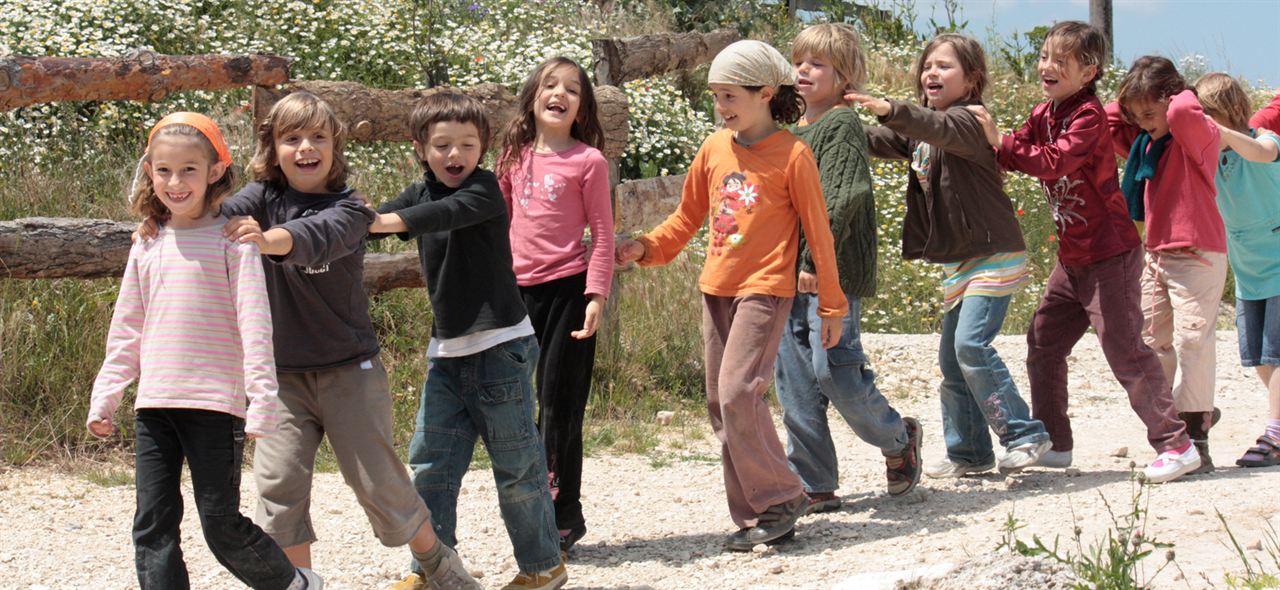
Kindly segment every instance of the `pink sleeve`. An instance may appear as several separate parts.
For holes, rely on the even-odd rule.
[[[120,287],[108,333],[105,358],[94,382],[86,425],[96,420],[111,418],[118,408],[125,388],[139,377],[140,369],[140,350],[145,321],[145,315],[137,260],[142,254],[145,243],[139,242],[132,246]]]
[[[1127,158],[1139,130],[1136,126],[1127,123],[1122,115],[1120,105],[1116,102],[1110,102],[1104,108],[1107,118],[1107,124],[1111,134],[1112,147],[1119,158]]]
[[[1277,131],[1277,126],[1280,126],[1280,92],[1269,103],[1254,114],[1249,123],[1251,128],[1265,128],[1273,131]]]
[[[256,245],[226,242],[227,268],[242,347],[245,394],[248,399],[245,432],[263,437],[276,431],[281,416],[273,348],[273,328],[261,259]]]
[[[587,221],[591,230],[592,246],[589,254],[588,271],[585,294],[609,297],[613,275],[614,259],[614,224],[610,193],[608,163],[599,151],[590,150],[583,166],[582,195]]]
[[[1183,151],[1199,165],[1204,163],[1206,155],[1216,157],[1220,141],[1220,131],[1215,122],[1205,114],[1195,94],[1189,89],[1170,97],[1167,116],[1170,130],[1174,140],[1183,147]]]

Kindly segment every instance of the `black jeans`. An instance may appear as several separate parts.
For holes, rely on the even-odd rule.
[[[151,409],[140,409],[136,415],[136,473],[137,505],[133,530],[138,577],[141,589],[185,590],[190,588],[189,577],[179,544],[183,505],[180,476],[184,459],[189,463],[196,507],[207,544],[218,561],[240,581],[254,589],[286,589],[297,573],[279,546],[255,524],[239,512],[241,471],[245,436],[243,420],[221,412],[190,409]]]
[[[590,390],[596,344],[596,336],[581,340],[571,337],[571,332],[582,328],[588,299],[585,295],[586,272],[520,289],[541,350],[535,378],[539,408],[538,424],[544,443],[558,529],[572,529],[585,524],[581,502],[581,491],[583,460],[583,419]]]

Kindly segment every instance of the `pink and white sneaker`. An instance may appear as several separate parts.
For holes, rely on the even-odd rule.
[[[1162,483],[1174,480],[1198,468],[1201,464],[1202,460],[1195,446],[1189,440],[1182,448],[1166,451],[1159,454],[1156,460],[1143,470],[1145,478],[1149,483]]]

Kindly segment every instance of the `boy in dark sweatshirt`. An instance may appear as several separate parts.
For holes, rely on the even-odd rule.
[[[540,352],[514,276],[508,230],[510,217],[495,174],[477,166],[488,146],[491,131],[482,104],[459,93],[442,92],[424,98],[410,116],[414,148],[425,169],[424,178],[381,207],[370,233],[396,233],[402,240],[416,239],[433,312],[427,379],[423,387],[409,458],[416,488],[432,512],[440,539],[450,546],[456,545],[457,497],[478,436],[482,438],[492,461],[501,512],[521,572],[503,590],[560,588],[567,581],[546,473],[546,460],[536,426],[532,375]]]
[[[1067,356],[1089,327],[1093,326],[1114,375],[1128,393],[1131,406],[1147,427],[1149,441],[1158,453],[1186,445],[1186,428],[1175,412],[1171,390],[1155,352],[1143,342],[1139,284],[1144,255],[1119,185],[1106,114],[1095,92],[1107,41],[1097,29],[1081,22],[1067,21],[1053,26],[1042,45],[1039,67],[1043,92],[1049,100],[1035,107],[1021,130],[1001,137],[986,112],[978,112],[1002,167],[1039,178],[1052,212],[1058,239],[1058,259],[1027,333],[1028,350],[1027,365],[1034,417],[1045,424],[1054,446],[1039,459],[1042,466],[1067,467],[1072,463],[1073,439],[1068,415]],[[1155,481],[1165,481],[1177,475],[1149,467],[1146,474]]]

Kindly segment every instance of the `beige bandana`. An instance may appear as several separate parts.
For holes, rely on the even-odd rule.
[[[794,85],[797,80],[791,63],[774,48],[766,43],[754,40],[744,40],[733,43],[717,54],[712,63],[708,75],[708,84],[718,83],[745,86],[762,86],[775,87],[785,85]]]

